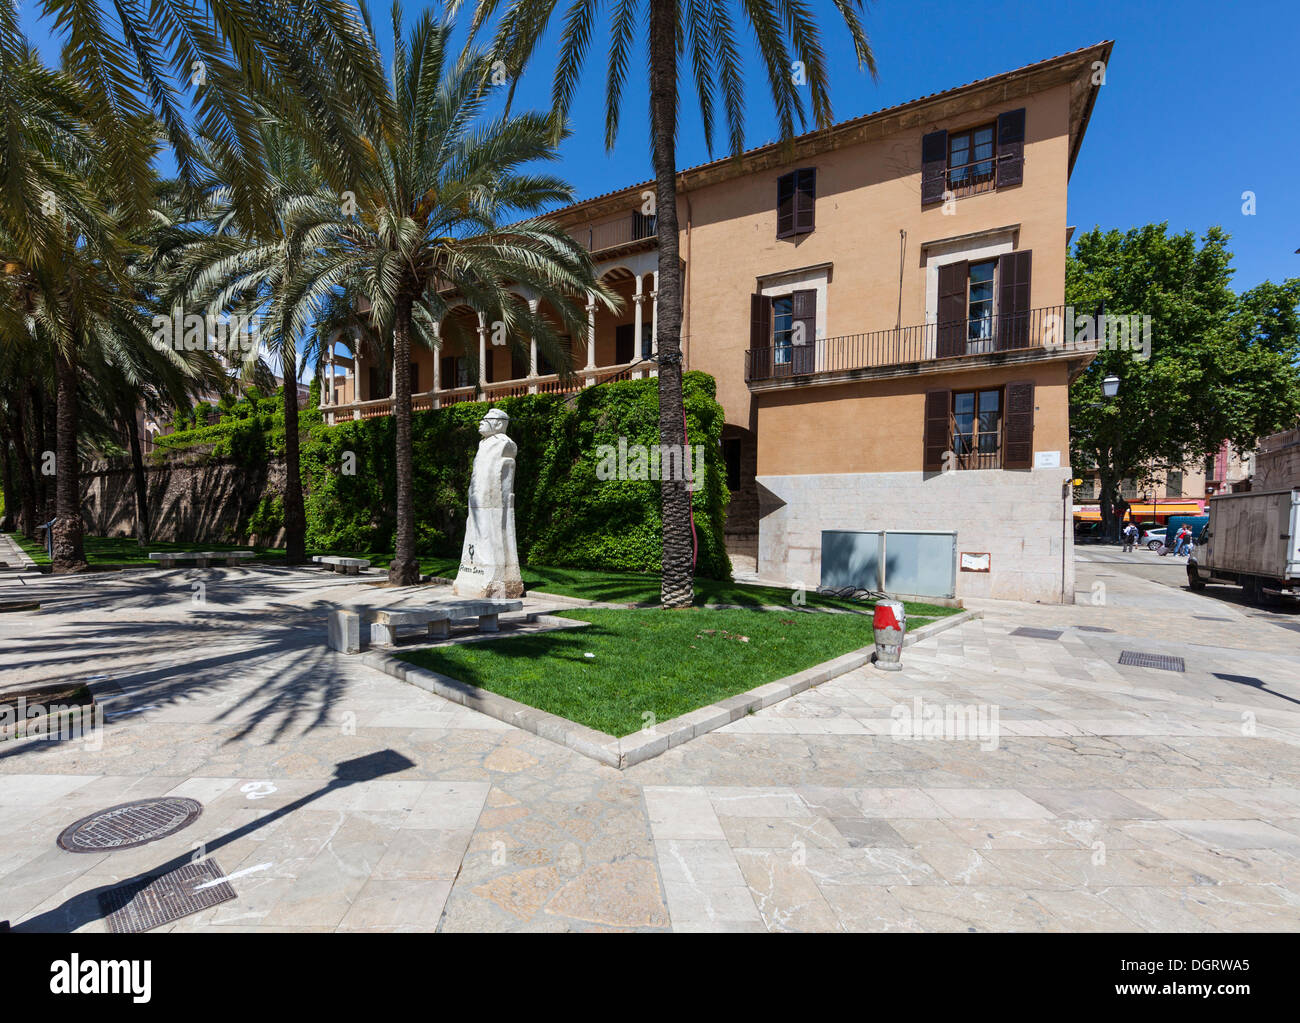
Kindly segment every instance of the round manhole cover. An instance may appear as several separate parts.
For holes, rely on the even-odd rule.
[[[72,824],[59,835],[57,842],[62,849],[72,852],[89,853],[131,848],[163,838],[191,824],[202,812],[202,805],[193,799],[168,797],[141,800],[115,806],[88,816]]]

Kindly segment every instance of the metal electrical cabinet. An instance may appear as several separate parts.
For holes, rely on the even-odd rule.
[[[951,598],[955,596],[957,534],[953,532],[916,530],[862,531],[823,530],[822,537],[820,586],[829,589],[853,588],[907,596]]]

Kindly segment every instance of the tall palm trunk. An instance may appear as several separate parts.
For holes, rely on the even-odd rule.
[[[676,195],[675,136],[677,105],[676,41],[678,0],[650,0],[650,89],[658,246],[658,376],[660,444],[681,449],[685,442],[681,344],[682,292]],[[661,603],[666,607],[689,607],[693,602],[694,545],[690,516],[690,496],[685,478],[661,481],[662,546],[661,561]]]
[[[55,450],[57,433],[55,402],[47,400],[43,384],[33,382],[29,387],[33,412],[32,423],[35,449],[33,453],[37,458],[39,476],[38,480],[37,509],[41,522],[48,522],[56,517],[54,478],[46,471],[49,464],[46,453]]]
[[[388,576],[389,582],[396,585],[416,585],[419,581],[419,568],[414,549],[413,475],[412,468],[412,413],[410,383],[410,339],[413,299],[404,295],[398,298],[395,311],[393,349],[395,385],[394,390],[396,504],[396,531],[395,552]]]
[[[37,520],[37,493],[31,453],[27,438],[27,417],[24,413],[25,406],[21,397],[14,392],[12,405],[15,415],[13,438],[20,483],[22,506],[22,532],[27,539],[35,539]]]
[[[129,442],[136,507],[136,535],[138,545],[142,548],[148,545],[151,538],[151,524],[149,514],[147,485],[142,458],[142,449],[139,433],[139,424],[135,407],[128,404],[124,412]]]
[[[77,368],[71,357],[56,353],[57,391],[56,427],[57,431],[55,488],[56,518],[53,528],[53,572],[58,573],[82,571],[87,568],[83,545],[84,529],[81,507],[77,450],[78,427],[77,388]]]
[[[0,490],[3,494],[4,502],[4,511],[0,518],[0,529],[12,529],[12,524],[17,518],[15,511],[18,505],[13,485],[13,471],[7,424],[0,423]]]
[[[296,354],[286,341],[282,369],[284,381],[285,466],[284,519],[286,538],[286,560],[288,564],[300,564],[306,562],[305,545],[305,516],[300,471],[300,449]]]

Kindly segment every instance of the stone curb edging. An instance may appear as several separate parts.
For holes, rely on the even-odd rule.
[[[658,724],[649,732],[641,731],[619,738],[430,670],[421,668],[381,651],[370,650],[359,654],[361,663],[417,687],[533,733],[613,768],[625,769],[764,708],[874,661],[874,644],[797,673]],[[984,615],[982,611],[967,610],[924,626],[904,636],[905,647]]]

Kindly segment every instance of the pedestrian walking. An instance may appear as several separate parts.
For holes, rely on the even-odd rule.
[[[1123,544],[1122,552],[1130,552],[1134,549],[1138,536],[1138,531],[1135,525],[1130,522],[1125,527],[1122,534]]]

